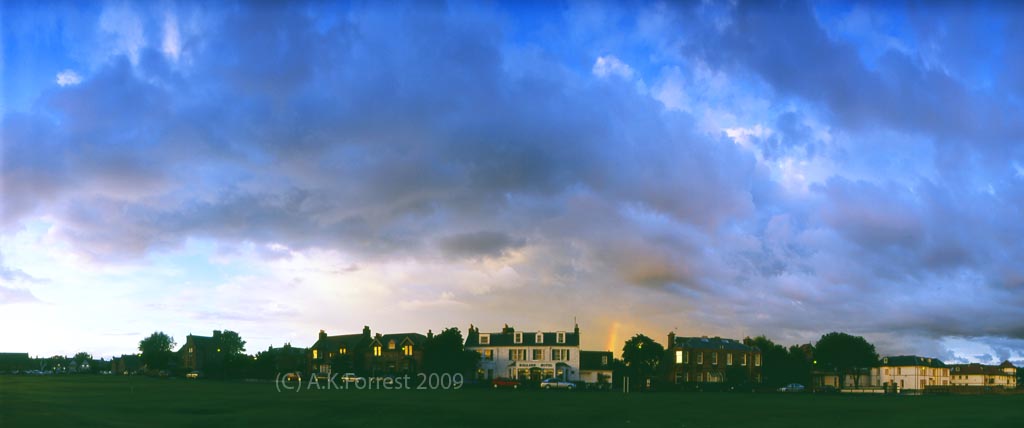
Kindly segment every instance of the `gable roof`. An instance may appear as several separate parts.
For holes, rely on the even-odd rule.
[[[519,331],[514,331],[508,330],[504,332],[485,333],[471,334],[467,336],[465,347],[493,346],[562,346],[579,347],[579,334],[573,331],[555,332]],[[489,343],[480,345],[479,340],[480,335],[490,335]],[[514,343],[514,337],[515,333],[522,333],[522,339],[521,343]],[[558,333],[564,333],[564,342],[557,342],[557,337]],[[542,335],[542,342],[538,343],[536,339],[537,332]]]
[[[580,351],[580,370],[612,370],[613,353],[609,351]],[[602,363],[602,357],[606,357],[606,363]]]
[[[720,350],[730,350],[748,352],[761,352],[758,348],[745,345],[741,342],[734,339],[715,337],[711,338],[705,337],[676,337],[674,341],[673,348]]]
[[[363,334],[349,334],[345,335],[327,336],[317,340],[311,347],[311,349],[336,350],[343,347],[349,350],[354,350],[363,345],[368,345],[369,343],[368,336]]]
[[[420,346],[427,340],[426,336],[418,333],[397,333],[393,334],[383,334],[378,338],[374,338],[373,342],[377,342],[383,345],[387,344],[389,341],[394,340],[397,347],[401,347],[403,343],[407,340],[411,341],[414,346]]]
[[[880,362],[880,366],[886,366],[893,367],[900,366],[904,367],[909,366],[920,366],[938,368],[946,368],[947,366],[940,360],[935,358],[912,356],[899,356],[883,357]]]

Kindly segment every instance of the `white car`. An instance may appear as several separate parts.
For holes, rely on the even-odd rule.
[[[556,378],[551,378],[543,380],[540,384],[540,389],[562,389],[573,390],[577,387],[574,383],[563,380]]]
[[[186,378],[189,379],[197,379],[202,376],[201,375],[199,371],[193,371],[186,374]]]

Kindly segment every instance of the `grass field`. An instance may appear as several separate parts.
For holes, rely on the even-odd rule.
[[[1024,395],[994,396],[923,396],[919,397],[783,394],[667,393],[570,392],[560,391],[466,389],[451,391],[361,391],[347,390],[278,392],[274,384],[112,376],[0,376],[0,427],[74,426],[147,427],[222,426],[289,427],[317,426],[388,427],[494,427],[534,425],[557,427],[595,426],[672,427],[964,427],[1011,426],[1024,419]]]

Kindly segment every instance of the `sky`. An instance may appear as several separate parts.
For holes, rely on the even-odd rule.
[[[139,339],[159,330],[177,339],[225,328],[239,332],[251,352],[282,345],[310,346],[319,333],[438,331],[452,327],[498,331],[506,323],[524,331],[570,330],[578,321],[584,349],[620,351],[624,340],[640,332],[663,342],[668,333],[739,338],[763,334],[784,345],[813,342],[831,330],[863,335],[884,355],[918,354],[955,362],[1024,362],[1024,43],[1024,7],[1007,2],[668,2],[145,2],[4,2],[2,9],[0,120],[0,351],[46,356],[84,351],[107,357],[136,351]]]

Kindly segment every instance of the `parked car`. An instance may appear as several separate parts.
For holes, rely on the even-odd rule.
[[[556,378],[550,378],[543,380],[540,384],[540,389],[562,389],[573,390],[576,388],[576,384],[574,383]]]
[[[346,373],[341,376],[337,379],[341,382],[349,383],[354,382],[356,382],[362,379],[354,374],[355,373]]]
[[[284,376],[284,380],[289,381],[300,381],[301,383],[302,378],[300,373],[298,372],[294,372],[290,373],[286,373]]]
[[[311,375],[314,382],[327,381],[330,379],[330,375],[325,373],[312,373]]]
[[[514,379],[506,378],[495,378],[492,382],[492,387],[496,389],[501,388],[507,388],[518,389],[520,385],[519,381]]]
[[[198,371],[193,371],[186,374],[186,378],[189,379],[197,379],[201,377],[201,373]]]
[[[791,383],[778,389],[779,392],[803,392],[806,388],[801,384],[795,383]]]

